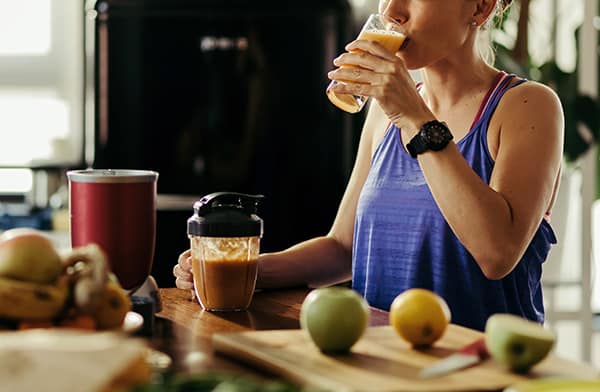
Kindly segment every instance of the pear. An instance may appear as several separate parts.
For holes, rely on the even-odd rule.
[[[62,260],[52,242],[42,232],[32,229],[18,228],[5,231],[0,237],[0,277],[36,283],[45,284],[54,283],[63,270],[63,265]]]
[[[512,314],[495,314],[488,318],[485,329],[485,336],[486,346],[491,356],[498,362],[509,368],[512,371],[519,373],[526,373],[535,365],[545,358],[553,347],[555,342],[555,336],[553,332],[537,323]]]

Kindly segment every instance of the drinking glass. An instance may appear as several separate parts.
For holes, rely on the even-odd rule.
[[[358,36],[359,39],[374,41],[378,42],[391,52],[394,53],[398,51],[402,45],[406,37],[402,32],[402,26],[393,19],[381,14],[371,14],[363,26]],[[332,87],[342,82],[333,80],[329,83],[326,92],[330,101],[339,108],[349,113],[356,113],[362,110],[369,97],[350,94],[341,94],[333,91]],[[342,65],[342,67],[352,67],[347,65]]]

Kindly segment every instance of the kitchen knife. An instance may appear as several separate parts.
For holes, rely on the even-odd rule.
[[[436,362],[422,369],[418,376],[421,378],[431,378],[443,376],[452,372],[472,366],[488,358],[489,354],[485,346],[485,339],[482,337],[473,342],[447,357]]]

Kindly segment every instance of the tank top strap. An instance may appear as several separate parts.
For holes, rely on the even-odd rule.
[[[504,74],[489,97],[479,117],[475,123],[474,121],[473,127],[479,125],[483,125],[486,129],[489,121],[502,97],[508,90],[521,84],[527,81],[527,79],[517,77],[515,74],[510,74],[504,73]],[[484,124],[478,124],[482,121]]]
[[[481,102],[478,110],[473,120],[469,129],[473,129],[473,128],[477,123],[485,109],[489,100],[492,95],[497,89],[499,85],[502,81],[506,75],[506,72],[500,70],[494,80],[494,81]]]

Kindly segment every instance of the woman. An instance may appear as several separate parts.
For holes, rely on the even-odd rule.
[[[558,185],[563,143],[563,116],[558,98],[548,87],[499,71],[486,62],[479,43],[494,15],[509,6],[510,0],[385,0],[380,2],[380,12],[401,22],[409,39],[399,52],[392,54],[375,42],[357,40],[345,46],[348,51],[334,60],[335,65],[354,65],[329,72],[329,79],[351,82],[338,85],[335,91],[373,97],[361,137],[354,169],[330,232],[325,236],[303,242],[281,252],[260,255],[258,283],[259,287],[280,287],[297,285],[322,286],[352,280],[352,287],[364,296],[372,306],[387,309],[396,295],[410,287],[422,287],[435,291],[449,303],[454,323],[482,330],[489,315],[507,311],[542,323],[544,316],[540,281],[542,264],[555,240],[548,219]],[[189,252],[183,252],[174,271],[177,287],[191,289]],[[415,85],[407,71],[421,70],[422,84]]]

